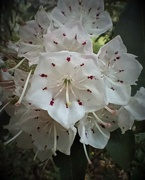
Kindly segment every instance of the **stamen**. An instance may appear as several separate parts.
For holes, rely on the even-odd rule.
[[[66,80],[66,103],[68,107],[71,106],[71,102],[69,100],[69,80]]]
[[[106,127],[111,127],[111,124],[110,123],[106,123],[101,120],[96,114],[97,113],[92,112],[93,116],[96,118],[97,122],[105,126]]]
[[[35,161],[38,154],[38,150],[37,150],[33,159],[33,161]]]
[[[15,104],[16,106],[20,105],[25,93],[29,82],[30,76],[32,72],[32,70],[31,70],[28,75],[24,86],[23,90],[19,99]]]
[[[17,65],[12,68],[8,69],[8,71],[12,71],[16,69],[22,64],[25,59],[26,61],[26,58],[23,58]]]
[[[102,131],[102,130],[96,121],[94,121],[95,124],[99,131],[107,138],[109,137]]]
[[[83,146],[84,150],[88,163],[88,164],[92,164],[92,163],[89,157],[86,149],[86,146],[83,142]]]
[[[111,109],[107,106],[105,106],[105,109],[111,113],[111,114],[116,115],[116,110],[113,110]]]
[[[4,145],[7,145],[8,144],[18,137],[18,136],[24,131],[22,130],[18,132],[15,136],[8,140],[9,141],[4,142]]]
[[[0,109],[0,114],[5,108],[6,107],[11,103],[9,102],[7,103]]]
[[[57,136],[55,124],[54,125],[54,148],[53,146],[52,150],[54,154],[55,155],[56,155],[57,143]]]

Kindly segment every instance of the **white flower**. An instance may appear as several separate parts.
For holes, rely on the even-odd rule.
[[[105,147],[109,139],[110,135],[109,131],[108,131],[100,126],[96,121],[96,119],[92,116],[90,116],[90,119],[87,118],[87,114],[83,119],[79,121],[78,127],[78,131],[80,138],[80,142],[87,145],[91,145],[93,147],[101,149]]]
[[[27,21],[25,25],[19,28],[21,29],[19,30],[20,36],[20,42],[18,52],[18,56],[20,57],[24,57],[29,60],[29,65],[36,64],[38,63],[39,52],[45,52],[45,49],[43,43],[43,35],[46,34],[47,31],[50,26],[51,22],[50,23],[49,17],[46,11],[45,11],[41,6],[35,16],[35,20],[33,20]]]
[[[75,137],[76,133],[76,128],[72,127],[68,129],[66,129],[61,125],[55,121],[48,115],[47,111],[41,110],[42,109],[31,108],[27,109],[23,104],[16,109],[15,114],[11,119],[9,125],[5,127],[16,134],[16,131],[19,132],[18,135],[24,132],[28,134],[29,136],[26,147],[23,144],[22,146],[26,148],[26,149],[33,146],[30,145],[34,145],[37,149],[39,153],[39,151],[48,150],[52,150],[54,155],[57,149],[58,150],[67,155],[70,155],[70,149]],[[24,138],[24,136],[22,140],[26,139]],[[20,147],[20,143],[19,141],[19,145]]]
[[[50,15],[52,20],[59,26],[61,27],[66,24],[71,22],[75,22],[79,20],[83,26],[86,32],[91,36],[98,36],[105,32],[110,28],[112,27],[112,21],[109,14],[105,11],[104,10],[104,4],[103,0],[80,0],[82,1],[76,0],[58,0],[57,7],[55,7],[52,11]]]
[[[106,105],[105,98],[105,94],[104,83],[101,78],[100,70],[95,64],[93,60],[94,56],[92,55],[88,56],[66,51],[60,51],[62,52],[50,53],[42,53],[40,56],[41,61],[40,61],[36,68],[30,89],[26,95],[27,101],[38,107],[42,109],[47,110],[50,115],[53,118],[65,127],[68,128],[75,124],[76,122],[84,116],[86,112],[94,111],[100,109]]]
[[[118,120],[116,114],[111,113],[107,110],[104,108],[100,110],[95,112],[91,112],[87,114],[86,115],[86,116],[79,121],[77,125],[80,138],[80,142],[85,144],[87,145],[91,145],[91,146],[96,148],[103,149],[106,145],[110,137],[110,133],[120,127],[118,125]]]
[[[100,66],[102,73],[102,77],[103,77],[106,84],[107,92],[107,96],[109,103],[112,103],[120,105],[125,105],[129,100],[131,92],[131,85],[134,85],[137,80],[138,76],[139,76],[142,69],[142,65],[136,60],[136,56],[133,55],[128,53],[127,52],[126,48],[123,43],[120,36],[116,36],[116,37],[99,49],[98,56]]]
[[[64,50],[77,52],[87,54],[92,54],[93,52],[92,43],[87,33],[85,33],[81,24],[79,23],[81,22],[74,22],[76,23],[72,23],[52,32],[50,32],[45,35],[44,36],[44,41],[45,47],[47,52],[55,52]]]

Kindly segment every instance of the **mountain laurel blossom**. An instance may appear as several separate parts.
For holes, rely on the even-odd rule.
[[[4,63],[1,58],[0,65],[1,69],[0,78],[1,93],[0,95],[1,111],[4,109],[11,116],[9,124],[5,126],[14,137],[4,142],[4,144],[8,144],[12,142],[16,142],[18,147],[25,149],[33,149],[35,154],[34,159],[38,158],[43,161],[56,155],[58,151],[70,156],[72,143],[74,142],[77,132],[80,137],[80,143],[82,143],[89,163],[91,163],[88,156],[85,145],[89,145],[95,148],[103,149],[107,145],[111,132],[119,128],[123,133],[132,128],[135,120],[140,121],[145,119],[145,88],[141,87],[134,96],[131,96],[132,92],[132,86],[137,84],[138,78],[143,68],[134,55],[127,52],[127,50],[120,36],[115,37],[100,48],[97,54],[94,54],[93,49],[92,37],[97,37],[104,33],[112,27],[112,21],[108,12],[104,11],[104,4],[103,0],[58,0],[57,4],[51,12],[47,12],[43,7],[39,8],[33,20],[28,21],[19,28],[19,41],[14,44],[9,45],[17,51],[18,57],[23,58],[15,67],[5,70],[3,67]],[[21,70],[20,66],[25,59],[28,63],[31,72]]]

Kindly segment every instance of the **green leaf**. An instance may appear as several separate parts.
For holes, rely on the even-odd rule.
[[[125,133],[126,134],[121,134],[121,131],[119,130],[117,130],[113,132],[112,131],[110,139],[106,147],[107,150],[111,157],[114,161],[116,163],[122,168],[126,170],[128,170],[130,165],[130,163],[133,159],[134,158],[135,146],[135,139],[133,131],[130,130]]]

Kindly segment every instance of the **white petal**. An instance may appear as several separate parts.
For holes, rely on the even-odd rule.
[[[135,58],[135,56],[131,54],[130,54],[125,53],[120,55],[120,59],[115,61],[114,64],[114,70],[119,73],[116,73],[116,78],[122,82],[127,85],[131,85],[135,84],[136,80],[137,81],[143,67],[142,66]]]
[[[103,46],[101,47],[98,53],[98,55],[103,62],[106,58],[107,60],[112,58],[112,57],[116,52],[117,54],[120,53],[118,54],[122,53],[126,53],[127,51],[127,50],[124,44],[123,43],[123,42],[120,36],[119,35],[117,36],[111,40]]]
[[[107,12],[103,12],[104,7],[103,2],[99,1],[99,2],[90,1],[88,2],[84,1],[80,2],[76,0],[70,1],[65,1],[59,0],[57,6],[57,7],[52,10],[51,15],[52,20],[56,23],[61,27],[69,22],[71,22],[80,21],[82,24],[85,30],[88,34],[92,36],[93,35],[97,36],[103,33],[109,29],[111,26],[112,28],[112,22],[110,17],[108,13]],[[95,16],[99,15],[98,16],[98,17]]]
[[[145,100],[144,102],[145,96],[145,88],[141,87],[139,91],[137,92],[135,96],[132,97],[127,105],[123,107],[128,111],[129,111],[131,115],[132,115],[135,120],[144,120],[145,118]]]
[[[103,149],[106,145],[109,139],[110,135],[109,131],[108,131],[100,126],[101,125],[97,125],[99,126],[99,130],[98,128],[95,124],[94,122],[89,120],[86,117],[84,118],[83,119],[79,121],[78,127],[78,131],[80,138],[80,142],[81,142],[87,145],[88,144],[96,148]]]
[[[20,27],[19,32],[21,40],[28,43],[30,42],[31,43],[35,43],[37,39],[36,36],[40,33],[41,29],[40,28],[36,22],[35,20],[30,20],[32,21],[27,21],[25,25]]]
[[[127,104],[130,98],[131,92],[131,87],[129,86],[121,85],[123,86],[116,84],[118,83],[114,83],[113,81],[108,80],[104,81],[106,82],[106,89],[107,99],[109,103],[111,103],[119,105],[123,105]]]
[[[43,52],[43,46],[41,45],[34,45],[21,42],[21,44],[18,51],[18,56],[20,57],[24,57],[29,60],[29,65],[37,64],[39,60],[39,52]]]
[[[125,131],[129,130],[133,125],[134,121],[134,120],[130,113],[131,112],[129,112],[125,109],[123,107],[121,108],[117,111],[118,119],[118,124],[121,129],[121,130],[124,135]]]
[[[73,127],[67,130],[62,128],[64,127],[61,126],[57,128],[57,139],[58,137],[57,142],[57,149],[63,153],[67,155],[70,155],[70,150],[74,140],[76,133],[76,129],[77,128]]]
[[[68,24],[63,28],[56,30],[53,32],[49,33],[45,35],[44,34],[44,39],[45,47],[47,52],[54,51],[60,51],[64,50],[77,52],[84,53],[92,54],[93,52],[92,47],[92,43],[90,39],[86,33],[84,31],[82,25],[78,22],[74,22],[76,23],[72,23]]]
[[[24,70],[16,69],[15,68],[14,77],[15,89],[16,87],[15,92],[14,94],[18,96],[19,98],[23,90],[24,85],[28,75],[28,72],[22,71]]]
[[[50,24],[50,22],[48,14],[43,8],[44,7],[40,7],[35,16],[35,19],[38,24],[40,27],[41,28],[45,29],[43,30],[46,31]]]

